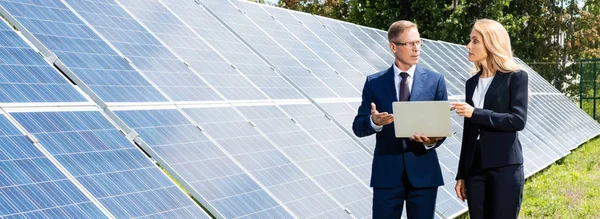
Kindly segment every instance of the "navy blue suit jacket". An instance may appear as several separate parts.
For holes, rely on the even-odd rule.
[[[468,175],[469,170],[473,159],[475,146],[478,133],[480,140],[481,164],[484,169],[500,167],[515,164],[522,164],[523,160],[522,147],[518,137],[517,131],[523,130],[526,124],[528,100],[528,77],[527,73],[521,70],[510,73],[505,73],[497,72],[490,85],[486,93],[484,102],[483,109],[476,108],[472,114],[471,118],[465,118],[460,159],[456,179],[465,179]],[[466,102],[473,106],[472,96],[479,80],[480,72],[466,81]]]
[[[397,188],[402,182],[402,175],[405,168],[411,184],[416,188],[436,187],[444,184],[437,155],[435,149],[426,150],[423,143],[413,141],[408,138],[395,138],[394,123],[384,126],[381,132],[376,132],[372,127],[370,122],[371,108],[371,102],[375,103],[378,111],[398,114],[403,112],[392,112],[392,103],[398,100],[394,80],[393,66],[387,70],[368,76],[362,94],[362,102],[353,123],[353,130],[356,136],[361,137],[376,134],[376,144],[372,166],[371,187],[378,188]],[[447,92],[444,77],[439,74],[423,68],[417,65],[414,73],[410,101],[420,101],[447,100]],[[436,147],[442,144],[443,140],[436,142]]]

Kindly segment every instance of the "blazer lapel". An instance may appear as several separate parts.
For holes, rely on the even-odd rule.
[[[506,79],[506,73],[504,73],[497,71],[486,93],[484,101],[484,109],[490,109],[493,103],[497,96],[497,92]]]
[[[385,90],[389,97],[389,100],[396,101],[398,101],[398,96],[396,93],[395,83],[394,78],[394,71],[393,66],[389,68],[385,74],[385,78],[384,83]]]
[[[472,80],[469,80],[469,82],[471,82],[466,84],[467,88],[465,102],[469,103],[469,104],[473,105],[472,97],[477,84],[478,84],[479,78],[481,74],[482,73],[477,73],[479,74],[474,75]]]
[[[411,92],[411,97],[410,95],[409,101],[417,101],[420,94],[426,80],[427,75],[426,75],[424,70],[418,65],[415,68],[414,76],[413,81]]]

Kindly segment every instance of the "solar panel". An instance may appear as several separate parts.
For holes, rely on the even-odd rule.
[[[250,48],[217,20],[202,7],[191,1],[166,0],[160,2],[165,6],[179,18],[184,22],[186,26],[192,29],[196,35],[203,38],[207,43],[224,57],[230,63],[272,99],[304,99],[304,97],[289,83],[283,78],[268,64],[264,61]],[[153,5],[151,0],[148,4],[144,0],[144,4]],[[156,16],[148,16],[147,20],[153,18]],[[162,20],[153,22],[167,22]],[[151,10],[162,10],[155,8]]]
[[[355,68],[365,76],[379,71],[362,57],[348,45],[344,43],[344,41],[339,39],[335,34],[327,29],[316,17],[310,14],[289,10],[288,12],[295,18],[299,20],[302,24],[317,36],[332,49],[345,59],[349,64]],[[286,24],[289,22],[285,22]]]
[[[343,78],[330,66],[302,43],[310,40],[302,37],[302,41],[294,37],[295,33],[288,31],[275,20],[273,16],[268,14],[261,8],[259,4],[244,1],[232,1],[238,7],[266,33],[269,35],[285,49],[290,55],[296,59],[312,73],[336,93],[339,97],[356,97],[360,95],[358,89],[353,87],[346,79],[351,79],[357,77],[349,77]],[[281,17],[287,16],[283,14]],[[356,83],[356,80],[351,81]],[[294,30],[296,33],[298,30]]]
[[[276,145],[272,140],[265,136],[260,128],[256,126],[255,122],[244,117],[231,107],[213,107],[209,108],[187,108],[183,109],[192,120],[199,125],[242,166],[276,198],[297,217],[303,218],[312,217],[333,218],[350,217],[338,203],[302,169],[295,164],[288,154],[281,150],[280,145]]]
[[[380,30],[371,28],[369,27],[361,26],[357,25],[358,28],[366,34],[374,41],[378,44],[385,50],[393,57],[393,54],[390,48],[390,47],[387,35],[387,31]],[[386,34],[382,35],[378,32],[382,32]]]
[[[0,217],[5,218],[103,218],[107,217],[76,185],[35,146],[3,115],[0,118]]]
[[[341,39],[348,45],[361,55],[361,56],[367,60],[380,71],[387,69],[390,67],[394,57],[388,55],[383,59],[379,56],[360,40],[349,31],[339,24],[339,22],[335,20],[315,15],[327,28]]]
[[[313,63],[309,61],[305,61],[304,63],[311,63],[310,67],[323,64],[318,63],[325,63],[330,66],[330,68],[334,70],[335,74],[328,73],[327,77],[335,78],[337,73],[345,79],[355,88],[360,92],[364,84],[365,76],[355,68],[347,61],[334,50],[330,47],[316,35],[303,25],[300,21],[293,17],[289,11],[279,8],[267,6],[261,6],[261,8],[265,10],[270,14],[278,21],[280,22],[279,25],[265,25],[268,23],[262,22],[258,22],[266,27],[280,26],[280,28],[264,28],[265,30],[285,28],[288,32],[287,34],[291,34],[297,37],[297,42],[281,43],[292,51],[302,51],[302,54],[296,56],[296,57],[311,56],[303,54],[310,54],[311,51],[320,58]],[[360,96],[360,93],[352,91],[347,94],[350,96]],[[256,13],[246,13],[249,15],[261,15],[261,11],[256,11]],[[324,72],[332,72],[324,66],[322,68]],[[286,35],[286,33],[275,31],[274,36],[278,33]],[[274,38],[279,40],[283,36],[278,36]],[[367,74],[371,74],[374,70],[364,73]],[[256,4],[248,4],[252,5]]]
[[[315,106],[308,104],[295,104],[291,105],[281,105],[281,107],[286,113],[292,117],[301,125],[326,149],[346,166],[364,183],[370,185],[370,180],[372,156],[368,152],[353,140],[335,124],[331,121],[320,111]]]
[[[54,69],[38,54],[10,27],[5,23],[0,24],[0,102],[8,102],[12,103],[19,102],[87,102],[87,100],[63,77]]]
[[[291,214],[258,183],[254,179],[221,145],[217,144],[208,136],[190,121],[180,112],[174,109],[157,109],[155,110],[119,110],[115,112],[128,126],[136,131],[147,147],[146,151],[158,158],[165,167],[170,169],[173,174],[181,179],[181,183],[214,215],[226,218],[249,217],[263,217],[267,216],[279,218],[292,218]]]
[[[233,64],[218,53],[205,42],[203,38],[191,28],[187,26],[158,1],[150,1],[139,0],[135,1],[123,1],[123,5],[129,10],[177,54],[193,66],[196,66],[196,71],[201,74],[218,90],[229,100],[253,100],[266,99],[266,97],[256,86],[250,79],[253,79],[261,83],[268,82],[268,78],[260,77],[249,77],[241,73],[245,70],[243,66],[239,67]],[[272,89],[279,85],[272,83],[265,85],[261,85],[261,88]],[[200,7],[193,4],[194,9]],[[254,62],[261,62],[257,58]],[[298,94],[294,90],[291,94]],[[272,72],[269,68],[264,70]],[[219,21],[213,20],[214,24]]]
[[[439,41],[438,47],[440,47],[444,48],[449,57],[452,57],[452,59],[457,65],[459,67],[464,71],[463,75],[469,75],[469,71],[470,73],[475,65],[469,61],[467,57],[468,51],[465,46]]]
[[[443,75],[445,78],[447,85],[447,90],[450,95],[464,95],[464,84],[468,78],[468,72],[462,72],[462,69],[458,69],[457,65],[453,63],[448,63],[448,57],[443,57],[440,55],[444,54],[435,46],[436,42],[428,40],[424,40],[422,47],[422,55],[424,60],[427,60],[427,63],[433,67],[435,71]]]
[[[553,86],[549,83],[532,69],[528,65],[518,58],[515,58],[515,61],[523,67],[526,72],[529,73],[529,77],[530,83],[529,82],[530,89],[532,92],[537,93],[553,93],[560,94],[561,92],[559,91]]]
[[[15,112],[11,114],[27,131],[35,136],[47,151],[71,174],[113,215],[118,218],[149,217],[178,218],[189,218],[200,217],[209,218],[207,214],[154,164],[143,152],[129,141],[98,111],[60,111],[58,112]]]
[[[242,106],[237,108],[251,121],[272,141],[300,168],[336,200],[355,217],[360,218],[371,217],[372,193],[368,185],[360,182],[358,177],[354,175],[342,162],[332,155],[330,151],[323,147],[288,115],[275,106]]]
[[[92,90],[87,94],[91,96],[97,95],[103,102],[157,102],[166,101],[166,98],[145,79],[71,11],[59,1],[40,1],[30,2],[3,0],[0,3],[8,12],[2,14],[11,19],[15,19],[10,21],[25,32],[33,34],[28,40],[35,42],[41,42],[40,47],[46,47],[49,51],[42,49],[44,55],[51,58],[54,54],[60,59],[57,63],[65,73],[81,87],[87,87]],[[85,85],[78,82],[82,81]]]
[[[387,40],[387,32],[318,16],[242,1],[200,0],[98,0],[30,1],[0,0],[0,11],[23,35],[0,23],[0,102],[17,108],[6,109],[10,114],[0,118],[0,217],[29,218],[103,218],[108,217],[211,218],[147,157],[155,160],[216,218],[368,218],[372,216],[372,192],[369,186],[375,137],[359,138],[354,136],[351,125],[360,101],[360,95],[366,76],[389,68],[393,60]],[[527,126],[518,134],[523,147],[525,174],[530,176],[570,153],[572,149],[600,133],[600,125],[521,60],[514,58],[529,73],[530,97]],[[465,46],[426,39],[421,48],[421,65],[444,75],[451,101],[464,101],[464,85],[474,65],[466,59]],[[438,189],[435,218],[451,218],[466,211],[466,203],[459,201],[454,193],[454,180],[461,148],[463,118],[453,113],[451,117],[453,134],[436,150],[445,184]],[[89,103],[81,90],[109,114],[114,123],[95,107],[64,107]],[[50,104],[61,108],[34,109],[20,107]],[[134,145],[132,141],[141,146],[146,154]]]
[[[221,1],[213,0],[202,0],[203,4],[232,30],[237,35],[244,38],[247,43],[255,49],[283,74],[311,98],[333,98],[340,97],[308,68],[295,58],[287,51],[280,46],[273,38],[264,32],[251,20],[243,14],[232,4],[225,4]]]
[[[115,2],[103,0],[99,1],[91,0],[65,1],[111,44],[131,60],[133,64],[170,98],[175,101],[214,101],[222,99],[205,81],[193,72],[176,56]],[[203,65],[204,68],[198,68],[199,72],[206,69],[206,72],[220,72],[224,75],[234,70],[229,66]],[[252,99],[262,95],[256,92],[252,96],[250,92],[246,92],[247,95],[237,95],[241,98]],[[210,75],[203,75],[211,83],[216,83],[214,73]],[[225,94],[231,94],[231,90]],[[219,56],[211,56],[217,58]]]
[[[336,121],[340,123],[347,132],[354,136],[352,128],[352,125],[358,109],[360,102],[353,102],[348,104],[343,102],[341,103],[318,103],[318,105],[324,109],[328,113],[333,116]],[[370,153],[373,153],[374,151],[376,140],[374,135],[370,135],[372,136],[368,136],[357,138],[362,144],[363,146],[367,148]]]
[[[361,30],[356,24],[351,23],[343,21],[336,21],[358,39],[376,54],[383,60],[389,63],[394,60],[394,56],[390,55],[390,50],[389,46],[385,46],[379,43]]]

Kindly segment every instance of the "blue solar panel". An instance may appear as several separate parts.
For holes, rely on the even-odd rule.
[[[355,175],[339,160],[330,152],[292,120],[282,111],[275,106],[245,106],[237,108],[251,121],[272,141],[299,167],[305,171],[307,175],[311,177],[345,208],[352,212],[353,216],[359,218],[371,217],[372,193],[367,184],[361,183],[359,178]],[[357,159],[361,159],[360,155]]]
[[[325,115],[314,106],[310,104],[300,104],[296,105],[282,105],[281,108],[296,120],[319,142],[343,164],[349,168],[364,183],[369,185],[370,183],[372,156],[369,152],[353,140],[339,127],[328,119]]]
[[[532,69],[528,65],[518,58],[515,58],[516,62],[521,65],[525,71],[529,73],[529,78],[530,82],[529,84],[531,92],[548,93],[553,93],[560,94],[561,92],[559,91],[551,84],[538,74]]]
[[[364,75],[369,75],[378,71],[377,69],[370,64],[350,47],[341,40],[334,34],[326,28],[323,25],[316,17],[310,14],[300,12],[292,11],[290,9],[289,13],[294,17],[300,21],[306,27],[340,55],[347,61],[351,64],[350,65],[357,69]],[[289,22],[284,22],[287,24]]]
[[[363,74],[342,56],[340,54],[341,51],[337,51],[331,47],[317,35],[309,30],[309,29],[292,15],[290,10],[286,10],[274,7],[263,6],[262,8],[264,9],[274,16],[281,22],[280,25],[283,25],[299,39],[311,50],[317,55],[326,63],[350,83],[354,87],[361,92],[365,79],[365,75],[368,75],[375,71],[374,68]]]
[[[195,30],[178,19],[166,6],[155,0],[133,0],[121,2],[123,5],[153,32],[170,48],[187,62],[213,86],[229,100],[250,100],[267,99],[258,88],[262,89],[267,94],[275,98],[292,97],[302,98],[302,96],[273,71],[262,61],[250,51],[245,48],[240,41],[228,49],[237,55],[232,58],[231,53],[217,52],[201,36],[206,35],[212,36],[210,28],[221,24],[216,20],[206,20],[202,23],[201,30]],[[180,1],[175,7],[181,10],[202,10],[202,8],[189,0],[192,8],[185,8]],[[248,52],[242,56],[252,55],[253,59],[239,56],[241,52],[237,47],[242,47]],[[252,68],[263,66],[258,75],[252,75]],[[219,35],[218,40],[225,39],[224,35]],[[206,13],[201,13],[202,17],[211,16]],[[231,37],[230,41],[236,38],[228,32]],[[198,13],[193,16],[198,17]]]
[[[194,33],[206,40],[209,44],[249,79],[272,99],[302,99],[304,98],[296,89],[277,73],[243,42],[240,40],[203,8],[192,1],[167,0],[160,2],[166,6],[183,21],[188,26],[193,29]],[[142,1],[146,4],[153,4],[145,1]],[[156,21],[152,19],[153,22],[165,22],[163,21]]]
[[[54,69],[6,24],[3,21],[0,25],[0,102],[83,102],[87,101],[73,86]]]
[[[208,217],[196,203],[181,190],[139,149],[129,141],[100,113],[96,111],[73,111],[71,112],[17,112],[11,114],[27,131],[34,135],[45,148],[98,200],[117,218],[150,217],[179,218]]]
[[[182,114],[175,109],[166,109],[162,110],[138,110],[114,111],[129,127],[135,130],[149,147],[147,151],[162,160],[164,166],[172,169],[174,174],[181,178],[188,191],[192,192],[195,197],[216,216],[225,218],[248,217],[263,218],[261,217],[288,218],[292,217],[284,208],[249,175],[232,158],[222,147],[214,143]]]
[[[339,57],[331,58],[326,62],[322,59],[334,52],[330,49],[313,34],[306,29],[295,19],[288,13],[282,9],[271,7],[265,7],[258,4],[245,1],[231,1],[238,7],[260,27],[276,41],[294,57],[298,60],[341,97],[359,97],[364,83],[364,77],[357,71],[348,64],[339,62],[343,62],[343,58]],[[281,25],[277,20],[286,24],[286,26]],[[268,13],[263,9],[269,10]]]
[[[368,27],[362,26],[357,26],[358,28],[366,34],[374,41],[378,44],[391,55],[393,56],[393,54],[390,48],[390,47],[387,35],[387,31],[380,30]]]
[[[372,216],[372,194],[368,186],[375,138],[354,138],[351,128],[365,76],[390,67],[393,56],[389,51],[386,32],[330,19],[242,1],[200,0],[76,0],[34,1],[0,0],[9,13],[3,13],[34,45],[30,45],[6,24],[0,26],[0,102],[18,106],[50,102],[60,106],[87,103],[86,98],[50,64],[58,57],[56,65],[99,105],[115,111],[114,118],[125,130],[134,129],[127,136],[133,138],[217,218],[368,218]],[[180,189],[101,113],[94,108],[37,112],[9,111],[18,123],[39,140],[39,144],[33,144],[3,114],[0,119],[0,218],[103,218],[107,217],[206,218],[210,217]],[[568,154],[570,150],[600,133],[600,125],[588,116],[520,59],[515,58],[530,75],[530,101],[527,127],[519,133],[525,159],[525,172],[528,177]],[[421,49],[421,65],[445,76],[451,101],[464,101],[464,84],[473,66],[465,57],[465,46],[426,39]],[[446,186],[439,187],[435,218],[448,218],[466,210],[466,203],[459,201],[453,191],[461,144],[463,118],[452,113],[452,129],[457,132],[436,149]],[[233,100],[230,104],[190,105],[190,101],[225,101]],[[179,106],[139,106],[169,101],[176,101]],[[46,56],[46,61],[37,55],[36,48]]]
[[[15,127],[8,120],[5,116],[1,114],[0,119],[0,218],[106,218],[107,216],[87,197],[38,149]]]
[[[260,128],[254,127],[247,119],[242,117],[233,107],[216,107],[214,108],[187,108],[183,110],[199,125],[243,167],[275,197],[297,217],[302,218],[314,217],[319,218],[340,218],[349,216],[331,196],[302,170],[293,161],[287,154],[282,152],[280,147],[261,133]]]
[[[343,21],[336,21],[365,45],[381,58],[381,59],[390,63],[394,61],[394,57],[390,54],[390,50],[389,46],[385,46],[379,43],[379,38],[375,39],[372,38],[364,32],[355,24]]]
[[[335,34],[348,45],[349,45],[363,57],[367,60],[380,71],[387,69],[392,66],[393,60],[393,56],[387,54],[383,59],[366,45],[358,38],[352,34],[346,29],[336,20],[319,16],[315,16],[332,32]],[[380,49],[378,45],[375,49]]]
[[[66,2],[115,47],[131,60],[135,66],[169,97],[175,101],[208,101],[223,100],[213,89],[191,70],[159,41],[115,2],[104,0],[99,1],[89,0],[70,0]],[[229,66],[212,66],[204,64],[198,66],[197,70],[213,72],[212,76],[208,75],[209,82],[214,83],[214,74],[219,73],[226,75]],[[227,97],[234,99],[244,98],[249,99],[256,98],[258,94],[251,96],[237,95],[240,97],[234,98],[229,91]],[[180,30],[177,34],[183,34]]]
[[[474,64],[470,62],[469,61],[467,57],[468,56],[468,52],[465,46],[458,45],[456,44],[452,44],[445,42],[439,41],[440,43],[436,45],[443,50],[448,57],[450,61],[451,60],[454,61],[459,68],[463,70],[463,75],[470,75],[470,72],[473,70]]]
[[[321,107],[329,114],[349,133],[354,136],[352,128],[352,124],[357,112],[360,102],[355,102],[345,103],[317,103]],[[374,135],[357,138],[362,144],[364,147],[368,148],[369,153],[373,153],[374,151],[376,140]]]
[[[312,98],[332,98],[339,97],[336,93],[314,74],[309,71],[308,67],[301,63],[289,53],[280,46],[275,40],[260,29],[247,17],[239,11],[234,5],[218,0],[202,0],[207,8],[215,14],[229,27],[238,35],[244,38],[248,44],[255,49],[298,87]]]
[[[105,102],[158,102],[167,100],[160,93],[122,58],[65,6],[59,1],[41,1],[29,2],[5,0],[1,0],[0,4],[24,27],[23,31],[28,31],[47,48],[58,56],[63,63],[97,95]]]

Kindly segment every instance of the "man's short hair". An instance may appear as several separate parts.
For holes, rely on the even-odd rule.
[[[390,27],[388,31],[388,40],[391,41],[395,38],[399,36],[401,34],[406,30],[412,28],[417,28],[417,25],[414,23],[410,21],[405,20],[401,20],[393,23]]]

